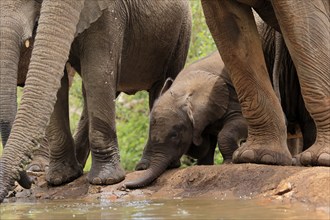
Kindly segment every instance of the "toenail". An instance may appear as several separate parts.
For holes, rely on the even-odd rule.
[[[107,178],[109,179],[106,179],[106,183],[105,184],[109,185],[115,183],[115,180],[111,178]]]
[[[311,163],[312,158],[312,154],[310,152],[306,152],[304,153],[303,153],[300,160],[303,165],[310,165]]]
[[[61,178],[55,178],[53,182],[54,185],[60,185],[62,182]]]
[[[40,172],[41,170],[40,166],[36,165],[32,165],[27,169],[30,171],[36,172]]]
[[[102,182],[101,178],[97,177],[95,179],[94,177],[92,183],[96,185],[98,185],[102,184]]]
[[[241,157],[242,161],[246,162],[250,162],[251,160],[251,162],[255,160],[255,155],[254,151],[250,150],[248,150],[244,151],[241,155]]]
[[[274,158],[275,157],[270,156],[272,155],[267,154],[263,156],[262,155],[261,161],[262,163],[269,164],[275,164],[276,162]]]
[[[294,166],[298,166],[298,162],[297,158],[293,157],[292,160],[292,165]]]
[[[321,165],[326,166],[330,166],[330,154],[328,153],[324,153],[320,154],[320,155],[318,159],[318,164]]]
[[[237,149],[233,154],[233,160],[238,159],[238,157],[239,153]]]

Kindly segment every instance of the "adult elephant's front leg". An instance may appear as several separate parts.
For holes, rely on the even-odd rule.
[[[329,42],[330,36],[329,9],[330,5],[328,0],[320,1],[300,1],[298,7],[296,1],[292,0],[290,1],[273,1],[275,12],[280,24],[284,39],[296,68],[301,88],[302,93],[306,107],[315,122],[317,133],[315,143],[301,154],[297,156],[297,162],[306,165],[313,165],[330,166],[330,73],[329,69],[330,63],[330,46]]]
[[[101,68],[103,66],[108,62],[101,59],[99,60],[93,60],[94,65],[86,65],[82,64],[82,76],[86,89],[87,106],[88,110],[89,126],[89,142],[92,158],[92,164],[91,169],[88,175],[88,179],[91,184],[114,184],[124,179],[125,173],[120,164],[119,150],[118,145],[115,124],[115,103],[116,81],[117,66],[112,65],[113,70],[110,70],[109,74],[105,74],[106,71]]]
[[[88,175],[88,179],[91,184],[113,184],[121,181],[125,178],[125,173],[120,164],[120,160],[115,123],[115,104],[118,67],[120,57],[122,49],[122,43],[123,39],[119,32],[118,28],[113,28],[117,33],[113,33],[113,36],[108,36],[109,32],[99,34],[99,30],[106,29],[103,27],[98,27],[98,23],[94,25],[84,37],[84,49],[81,61],[81,72],[83,81],[86,91],[86,95],[89,124],[89,142],[92,158],[92,164],[91,169]]]
[[[49,165],[49,169],[46,178],[47,182],[52,185],[59,185],[64,183],[69,182],[75,179],[83,174],[82,166],[78,162],[76,158],[75,151],[75,147],[73,139],[71,133],[69,123],[68,89],[68,78],[65,73],[61,81],[61,87],[57,94],[57,101],[55,105],[54,110],[51,117],[50,122],[46,130],[46,136],[49,144],[50,160]]]
[[[221,55],[226,66],[230,70],[231,78],[237,92],[239,100],[241,104],[243,116],[247,119],[248,127],[248,136],[247,140],[240,148],[236,150],[233,156],[233,162],[246,162],[287,165],[291,164],[291,156],[286,143],[286,131],[284,115],[275,94],[272,89],[266,66],[258,33],[256,27],[251,9],[247,6],[234,1],[216,1],[202,0],[203,8],[207,23]]]

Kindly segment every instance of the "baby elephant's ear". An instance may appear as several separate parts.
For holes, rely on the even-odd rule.
[[[171,86],[173,82],[173,79],[169,77],[168,77],[165,82],[160,92],[160,96],[164,94]]]
[[[193,107],[191,101],[191,95],[186,98],[186,106],[185,104],[187,114],[192,124],[193,128],[193,144],[197,146],[201,145],[203,141],[201,133],[202,133],[202,129],[201,128],[199,123],[198,125],[198,121],[197,119],[197,124],[195,118],[193,111]]]

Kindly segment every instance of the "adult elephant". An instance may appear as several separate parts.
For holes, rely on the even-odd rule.
[[[22,100],[7,144],[0,162],[0,202],[4,199],[8,190],[18,178],[18,173],[29,160],[32,150],[38,143],[45,132],[46,126],[49,122],[47,133],[60,132],[62,135],[60,140],[50,140],[50,165],[47,179],[50,184],[58,185],[70,181],[82,174],[82,168],[76,160],[73,141],[68,131],[67,99],[57,100],[57,93],[67,93],[67,78],[63,77],[63,67],[68,59],[73,67],[81,74],[86,95],[86,101],[88,117],[88,137],[92,155],[92,166],[88,176],[89,181],[93,184],[112,184],[120,181],[126,176],[120,165],[115,126],[115,111],[114,100],[118,91],[122,92],[133,93],[140,90],[149,90],[151,106],[165,80],[168,76],[175,77],[184,65],[188,49],[191,23],[190,18],[189,1],[167,1],[139,0],[123,1],[101,0],[46,0],[42,1],[30,0],[15,0],[11,1],[1,1],[1,20],[9,19],[5,22],[1,22],[1,31],[11,24],[15,26],[14,31],[21,34],[14,38],[17,46],[20,39],[29,36],[25,29],[20,28],[20,23],[32,24],[38,12],[37,5],[41,3],[41,7],[36,37]],[[22,16],[18,12],[27,9],[29,13]],[[53,147],[56,142],[58,147]]]
[[[234,162],[245,162],[287,165],[292,164],[292,160],[286,144],[286,135],[285,118],[281,106],[272,89],[262,51],[261,45],[251,9],[251,5],[266,22],[282,33],[286,45],[296,68],[306,108],[315,122],[317,132],[315,141],[312,146],[296,157],[297,162],[306,165],[317,165],[330,166],[330,103],[329,44],[330,32],[329,13],[329,2],[325,0],[321,1],[300,1],[299,5],[295,0],[283,1],[251,0],[229,1],[212,1],[202,0],[203,8],[207,23],[225,64],[230,71],[232,80],[237,92],[242,108],[243,115],[247,119],[249,127],[249,135],[246,143],[234,153],[233,158]]]

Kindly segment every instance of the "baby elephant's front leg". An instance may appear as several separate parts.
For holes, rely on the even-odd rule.
[[[221,153],[223,157],[225,163],[233,161],[232,160],[232,156],[234,152],[240,145],[240,144],[246,140],[248,133],[248,128],[246,120],[242,117],[237,117],[226,122],[221,130],[218,135],[218,146]]]

